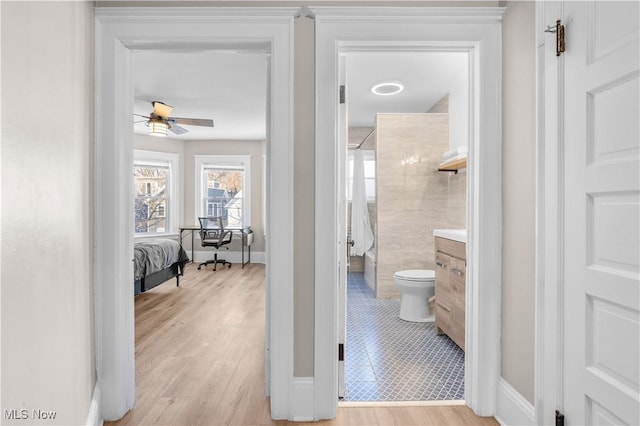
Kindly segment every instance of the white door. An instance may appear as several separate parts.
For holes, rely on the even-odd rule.
[[[346,313],[347,279],[348,250],[347,245],[347,208],[346,191],[348,163],[347,158],[348,124],[346,96],[346,57],[342,54],[339,59],[340,80],[340,90],[338,114],[338,132],[339,146],[337,158],[338,170],[337,182],[338,206],[338,225],[337,229],[338,253],[338,342],[339,357],[338,364],[338,397],[342,399],[345,395],[345,369],[344,356],[346,345]]]
[[[566,51],[559,60],[560,67],[564,60],[564,193],[563,197],[564,221],[564,338],[563,407],[566,424],[640,424],[639,384],[640,344],[639,308],[640,298],[640,216],[639,201],[640,179],[639,37],[640,3],[636,1],[615,2],[605,1],[565,1],[562,20],[566,28]],[[555,62],[547,55],[548,64]]]

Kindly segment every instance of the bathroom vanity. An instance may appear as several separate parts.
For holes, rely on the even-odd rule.
[[[436,307],[435,318],[436,334],[447,334],[461,349],[465,350],[465,299],[466,277],[466,230],[434,230],[435,242],[435,303]]]

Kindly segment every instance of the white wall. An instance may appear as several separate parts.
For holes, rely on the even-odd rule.
[[[160,137],[138,134],[134,134],[133,141],[134,149],[172,153],[178,154],[184,157],[184,146],[185,142],[177,139]],[[181,166],[182,168],[182,161]]]
[[[461,68],[454,70],[454,74],[449,85],[449,93],[428,108],[426,112],[431,113],[449,113],[449,151],[459,147],[468,147],[469,143],[469,114],[470,116],[469,104],[470,100],[469,85],[468,54],[467,59]]]
[[[518,392],[530,402],[534,403],[534,285],[535,263],[535,73],[534,2],[512,1],[507,3],[503,27],[503,248],[502,355],[502,377]]]
[[[5,424],[82,424],[86,422],[95,379],[93,292],[93,77],[93,4],[88,2],[3,2],[1,22],[2,36],[2,279],[1,298],[2,388],[0,413]],[[4,418],[4,409],[28,409],[28,419],[11,421]],[[33,409],[56,411],[55,420],[39,421],[32,417]]]
[[[449,92],[449,108],[450,124],[449,128],[450,136],[450,149],[454,149],[459,147],[468,146],[469,140],[469,79],[468,70],[464,69],[456,76]]]

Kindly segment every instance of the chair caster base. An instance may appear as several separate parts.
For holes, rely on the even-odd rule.
[[[209,263],[205,262],[200,264],[196,269],[201,270],[202,266],[213,265],[213,267],[212,271],[216,271],[217,270],[217,266],[218,264],[223,265],[227,265],[228,268],[231,268],[232,263],[225,260],[219,260],[215,262],[213,260]]]

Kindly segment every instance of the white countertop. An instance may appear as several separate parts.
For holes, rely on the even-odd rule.
[[[434,229],[433,233],[435,237],[440,237],[460,242],[465,243],[467,242],[467,233],[466,229]]]

